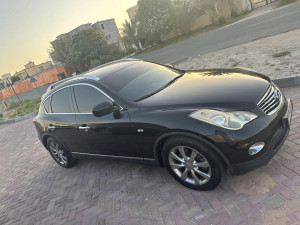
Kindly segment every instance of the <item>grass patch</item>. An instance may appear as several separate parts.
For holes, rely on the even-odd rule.
[[[10,102],[8,108],[6,109],[10,110],[15,108],[21,105],[23,103],[17,102]]]
[[[132,56],[133,57],[137,57],[143,54],[165,47],[190,38],[197,36],[201,34],[209,32],[222,27],[233,23],[246,17],[249,13],[250,12],[246,11],[241,14],[235,17],[231,18],[231,20],[226,22],[223,24],[211,24],[206,26],[190,32],[173,38],[168,40],[165,42],[164,43],[153,46],[142,51],[137,54]]]
[[[276,7],[280,7],[288,4],[290,4],[298,1],[296,0],[283,0],[279,1],[279,2]]]
[[[11,119],[25,115],[38,110],[39,108],[40,103],[41,99],[39,98],[35,99],[26,99],[21,102],[23,103],[17,102],[11,102],[9,105],[3,112],[2,118],[3,119]],[[3,116],[4,115],[5,113],[5,116]],[[1,116],[0,118],[1,120]]]
[[[280,52],[272,55],[273,58],[276,58],[284,56],[291,54],[291,52],[289,51],[283,51],[285,52]]]

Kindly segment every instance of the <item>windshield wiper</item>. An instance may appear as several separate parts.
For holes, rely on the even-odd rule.
[[[183,73],[173,79],[159,89],[154,92],[153,92],[142,97],[134,101],[136,102],[140,101],[149,97],[159,92],[164,89],[168,86],[175,82],[175,81],[184,75],[185,74],[183,71]]]

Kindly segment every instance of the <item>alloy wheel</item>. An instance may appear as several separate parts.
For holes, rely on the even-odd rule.
[[[211,167],[209,163],[205,157],[200,153],[194,149],[190,147],[184,146],[177,146],[172,148],[169,154],[168,161],[169,159],[169,164],[174,173],[181,179],[186,182],[191,184],[198,185],[202,185],[206,183],[210,180],[211,176]]]
[[[65,153],[56,142],[51,142],[49,146],[50,152],[51,154],[59,164],[64,165],[64,166],[67,165],[68,161],[67,157]]]

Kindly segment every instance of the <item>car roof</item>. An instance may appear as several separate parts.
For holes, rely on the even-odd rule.
[[[72,81],[87,79],[98,81],[103,77],[109,74],[116,72],[137,62],[143,60],[138,59],[128,58],[127,59],[117,60],[104,64],[93,69],[81,75],[68,77],[68,78],[58,81],[48,87],[46,93],[58,87],[62,87],[68,84]]]
[[[110,74],[112,74],[131,66],[134,64],[138,63],[140,61],[118,61],[104,66],[98,67],[92,70],[85,73],[84,75],[90,76],[94,76],[99,78],[100,79]]]

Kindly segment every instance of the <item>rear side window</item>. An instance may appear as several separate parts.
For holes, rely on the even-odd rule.
[[[106,100],[109,100],[109,98],[95,88],[87,85],[76,85],[75,87],[74,85],[74,90],[75,98],[77,105],[79,113],[91,113],[93,108],[98,104]]]
[[[67,88],[65,88],[58,91],[52,95],[51,105],[53,114],[54,113],[74,113],[74,109],[73,111],[71,96],[70,89],[69,87]]]
[[[50,113],[50,97],[48,97],[44,102],[44,107],[46,112],[49,113]]]

